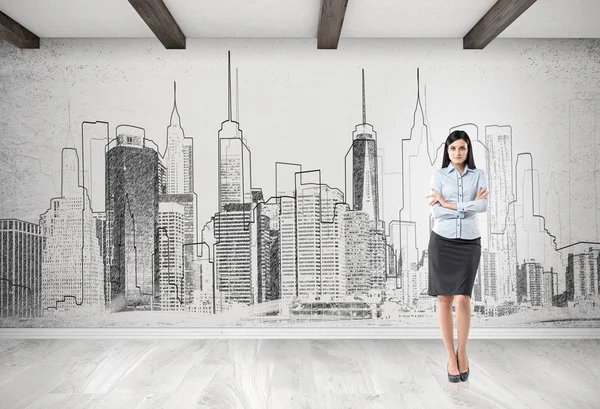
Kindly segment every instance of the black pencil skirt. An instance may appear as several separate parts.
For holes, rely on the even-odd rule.
[[[462,295],[471,296],[480,260],[481,252],[481,239],[449,239],[441,236],[432,231],[430,237],[428,249],[429,271],[429,276],[428,293],[431,296],[444,295]]]

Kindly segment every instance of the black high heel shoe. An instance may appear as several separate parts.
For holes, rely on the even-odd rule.
[[[470,371],[470,368],[468,368],[466,372],[460,372],[460,368],[459,370],[459,374],[460,380],[464,382],[468,379]],[[458,351],[456,351],[457,361],[457,365],[458,363]],[[467,358],[467,366],[468,364],[468,356]]]
[[[451,375],[449,372],[448,368],[448,364],[447,363],[448,381],[452,383],[456,383],[460,382],[461,378],[461,375]],[[460,374],[460,371],[459,372]]]

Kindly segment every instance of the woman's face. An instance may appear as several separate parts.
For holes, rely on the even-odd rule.
[[[453,165],[459,165],[465,162],[467,158],[468,148],[467,142],[461,139],[459,139],[454,142],[448,147],[448,154],[451,161]]]

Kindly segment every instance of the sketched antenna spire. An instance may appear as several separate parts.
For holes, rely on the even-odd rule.
[[[238,68],[236,68],[236,122],[240,123],[239,122],[239,85]]]
[[[181,121],[177,106],[177,94],[176,81],[174,81],[174,100],[172,113],[171,118],[171,125],[181,125]],[[177,118],[177,122],[174,121],[175,118]]]
[[[365,88],[365,80],[364,69],[362,69],[362,104],[363,120],[363,124],[366,124],[366,107]]]
[[[232,94],[231,75],[231,54],[229,50],[228,52],[228,120],[231,121],[232,119]]]

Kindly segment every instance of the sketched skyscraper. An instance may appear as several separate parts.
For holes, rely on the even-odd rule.
[[[553,268],[550,268],[550,271],[543,271],[543,284],[542,307],[549,307],[554,305],[553,299],[557,295],[558,275]]]
[[[577,254],[569,253],[566,274],[566,287],[567,297],[569,301],[575,301],[598,297],[599,291],[600,249],[591,247],[587,252],[582,252]]]
[[[221,124],[221,128],[218,133],[219,141],[219,193],[218,197],[219,203],[219,211],[223,211],[228,204],[235,204],[252,203],[250,156],[250,151],[244,139],[238,122],[232,120],[231,63],[229,54],[228,59],[228,119]]]
[[[477,275],[479,284],[480,297],[479,301],[482,301],[490,305],[495,305],[497,300],[497,285],[498,281],[497,276],[497,270],[496,254],[487,250],[482,250],[480,262]]]
[[[174,84],[174,94],[173,107],[171,115],[170,124],[167,129],[167,148],[165,157],[165,161],[167,170],[166,187],[167,194],[189,194],[193,193],[193,138],[185,137],[185,133],[181,125],[181,118],[178,111],[177,104],[177,95],[176,84]]]
[[[544,271],[542,265],[533,259],[529,261],[525,261],[519,266],[517,266],[516,274],[517,278],[517,303],[525,303],[533,307],[541,307],[543,304],[543,275]]]
[[[182,244],[196,243],[196,198],[194,192],[193,147],[193,139],[185,136],[185,132],[181,126],[181,119],[177,107],[177,94],[176,84],[174,84],[174,98],[170,124],[167,129],[167,147],[164,160],[166,167],[166,194],[161,194],[158,200],[162,203],[179,204],[184,208],[183,221],[184,236]],[[186,304],[190,304],[192,300],[194,287],[193,272],[193,266],[195,265],[194,246],[184,246],[184,294],[178,297]],[[181,252],[181,247],[176,251]]]
[[[96,220],[93,215],[87,190],[80,185],[79,160],[76,149],[65,148],[62,152],[61,196],[50,201],[50,208],[40,216],[40,227],[44,238],[42,256],[42,308],[47,309],[70,309],[79,306],[105,306],[104,287],[104,273],[101,248],[97,234]]]
[[[348,294],[367,294],[371,288],[371,275],[369,269],[369,261],[367,257],[369,244],[369,225],[370,221],[367,213],[359,211],[349,211],[344,213],[344,253],[347,283],[347,290]]]
[[[256,207],[256,216],[255,223],[257,227],[257,242],[256,246],[257,252],[257,293],[258,297],[256,301],[260,303],[266,301],[269,293],[269,284],[271,281],[271,256],[270,252],[272,239],[270,227],[271,221],[269,216],[271,208],[264,204],[264,197],[262,189],[253,189],[253,201]]]
[[[158,288],[154,288],[158,294],[158,298],[160,309],[164,311],[182,311],[184,304],[184,293],[183,256],[182,247],[184,240],[184,206],[174,202],[161,202],[159,205],[159,214],[158,218],[159,232],[159,269]]]
[[[257,246],[256,214],[252,201],[250,158],[250,151],[244,139],[238,122],[232,120],[231,65],[230,55],[228,53],[228,119],[222,123],[219,133],[219,170],[218,174],[219,192],[219,212],[215,217],[214,235],[217,243],[215,247],[215,257],[217,276],[217,287],[226,301],[234,303],[252,304],[258,301],[257,282],[258,278],[256,244]]]
[[[377,135],[371,124],[367,124],[364,70],[362,70],[362,124],[357,124],[353,133],[353,142],[349,153],[352,163],[351,179],[348,174],[348,165],[346,171],[346,192],[350,194],[347,200],[352,203],[352,214],[345,214],[345,250],[344,259],[346,263],[348,281],[347,286],[349,293],[365,293],[374,288],[383,288],[385,276],[385,247],[384,224],[381,218],[382,213],[381,202],[381,181],[379,173],[377,142]]]
[[[159,253],[158,248],[159,174],[159,154],[145,138],[142,130],[127,126],[118,126],[117,131],[117,138],[109,144],[106,160],[106,209],[110,259],[111,301],[116,309],[135,307],[149,308],[155,293],[155,283],[158,279]]]
[[[340,298],[346,295],[347,282],[345,265],[344,250],[345,243],[343,233],[344,224],[343,205],[343,193],[338,189],[332,188],[320,182],[320,171],[309,171],[302,174],[297,174],[295,179],[296,201],[296,252],[298,296],[304,299],[313,299],[317,297],[326,297],[332,299]],[[305,174],[315,173],[319,175],[318,181],[304,181]]]
[[[433,166],[436,162],[437,154],[429,133],[429,127],[426,115],[425,102],[421,98],[419,69],[417,71],[416,98],[412,120],[413,122],[408,137],[401,140],[402,154],[402,178],[401,185],[397,187],[401,191],[402,199],[399,214],[399,219],[401,223],[400,244],[402,249],[406,248],[407,259],[402,259],[403,269],[412,269],[411,265],[420,263],[422,249],[426,248],[429,240],[430,224],[430,216],[428,206],[423,206],[423,198],[430,193],[429,177],[435,170]],[[414,236],[414,245],[405,243],[407,236],[411,241]],[[427,175],[425,179],[426,183],[423,183],[423,175]],[[412,248],[417,248],[416,253]]]
[[[380,202],[380,180],[378,172],[377,135],[372,126],[366,122],[366,112],[365,89],[364,70],[362,70],[362,111],[363,115],[361,124],[356,125],[353,135],[352,154],[352,174],[351,181],[347,179],[346,183],[351,183],[351,186],[345,190],[352,195],[351,201],[353,210],[367,213],[373,227],[378,227],[381,215]]]
[[[279,275],[280,292],[281,298],[285,303],[289,304],[298,294],[297,245],[298,240],[297,231],[297,219],[296,215],[297,211],[296,194],[296,174],[303,171],[300,164],[283,163],[277,162],[275,171],[276,179],[276,193],[279,202],[278,215],[279,245],[279,256],[277,260],[280,268]]]
[[[42,315],[41,302],[42,289],[41,284],[42,247],[43,241],[40,225],[15,219],[0,220],[0,318],[12,316],[34,318]]]
[[[513,200],[513,172],[512,149],[512,130],[510,126],[486,126],[486,134],[485,141],[488,149],[487,168],[490,196],[488,200],[489,246],[491,252],[496,254],[497,269],[496,269],[498,284],[496,289],[498,302],[512,301],[516,301],[517,294],[516,283],[516,270],[517,266],[516,251],[516,235],[515,212]]]

